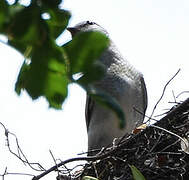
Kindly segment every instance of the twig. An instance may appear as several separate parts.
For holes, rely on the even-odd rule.
[[[117,149],[121,147],[121,145],[113,149],[108,152],[101,155],[95,156],[81,157],[73,158],[63,161],[52,167],[47,170],[39,175],[34,177],[32,180],[38,180],[40,179],[51,172],[57,169],[57,167],[63,166],[64,165],[68,163],[70,163],[76,161],[94,161],[99,160],[105,158],[109,156],[117,151]]]
[[[7,172],[6,175],[19,175],[26,176],[30,176],[34,177],[34,175],[33,174],[25,173],[11,173]]]
[[[156,118],[167,114],[170,110],[169,108],[169,110],[165,112],[154,116]]]
[[[155,128],[158,129],[159,129],[168,133],[172,135],[177,137],[178,138],[184,143],[187,148],[188,146],[188,145],[182,137],[170,131],[158,126],[152,125],[150,126]]]
[[[1,175],[0,176],[2,176],[2,180],[4,180],[4,176],[5,176],[7,172],[7,168],[6,166],[4,173]]]
[[[1,177],[2,175],[2,180],[4,180],[4,177],[7,175],[19,175],[26,176],[30,176],[34,177],[34,175],[33,174],[25,173],[17,173],[9,172],[8,173],[7,168],[6,166],[4,173],[2,174],[0,174]]]
[[[180,104],[175,108],[169,112],[168,112],[166,116],[161,119],[162,122],[164,119],[172,119],[174,115],[175,116],[180,110],[182,112],[187,110],[188,106],[187,105],[189,102],[189,98],[187,99],[181,104]]]
[[[143,115],[147,118],[151,120],[153,120],[157,122],[158,120],[147,115],[137,109],[138,108],[133,107],[134,110]],[[145,123],[146,123],[146,122],[145,121]]]
[[[35,163],[29,162],[25,155],[20,147],[19,142],[18,144],[18,139],[16,135],[14,133],[8,132],[7,134],[7,138],[6,142],[7,140],[7,145],[10,152],[11,153],[19,159],[25,164],[29,165],[30,168],[36,171],[45,171],[45,170],[39,163]],[[17,149],[19,153],[17,154],[11,150],[11,149],[9,141],[9,137],[8,135],[10,134],[15,137]],[[36,165],[40,168],[38,169],[34,167],[33,166],[34,165]],[[23,158],[20,156],[21,154],[23,157]]]
[[[155,111],[155,110],[162,99],[165,93],[165,91],[170,82],[175,78],[180,71],[180,68],[174,75],[165,85],[163,89],[162,95],[161,95],[159,99],[155,105],[153,109],[150,117],[146,123],[151,119]]]
[[[189,93],[189,91],[184,91],[180,93],[175,97],[177,98],[183,94],[188,93]]]
[[[50,153],[56,166],[57,166],[57,171],[59,177],[59,172],[56,160],[51,150],[49,150]]]
[[[172,93],[174,100],[174,102],[177,103],[175,94],[173,90],[172,89]]]
[[[26,164],[32,169],[36,171],[45,171],[45,169],[38,163],[33,163],[29,162],[26,156],[23,152],[19,144],[17,136],[13,133],[8,130],[5,125],[1,122],[0,123],[0,124],[3,128],[5,132],[6,142],[9,152],[15,156],[20,160],[26,165]],[[15,138],[16,144],[17,152],[14,152],[11,148],[9,140],[9,137],[10,135],[14,137]],[[39,169],[35,168],[34,165],[37,165]]]

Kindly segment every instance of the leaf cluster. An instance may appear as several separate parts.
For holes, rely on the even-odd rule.
[[[61,46],[57,45],[56,40],[65,30],[68,25],[71,16],[70,12],[64,9],[60,8],[61,0],[31,0],[28,6],[21,5],[18,0],[15,0],[14,4],[9,4],[6,0],[0,0],[0,34],[5,35],[8,39],[8,44],[20,52],[25,58],[15,85],[15,91],[20,95],[22,90],[26,90],[29,95],[32,99],[36,99],[42,96],[46,98],[50,106],[57,109],[61,109],[63,103],[68,93],[68,85],[71,83],[76,83],[82,86],[89,94],[94,95],[96,100],[100,98],[99,102],[112,109],[118,114],[122,121],[124,118],[123,113],[118,104],[108,96],[96,92],[92,86],[93,82],[102,78],[105,71],[104,67],[101,63],[96,61],[104,50],[108,47],[109,39],[105,35],[98,32],[90,32],[80,33],[72,39],[73,40]],[[83,75],[80,78],[76,80],[72,77],[79,73]]]

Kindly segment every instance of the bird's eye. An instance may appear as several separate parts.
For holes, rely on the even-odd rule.
[[[90,25],[94,25],[96,23],[89,21],[87,21],[87,24]]]

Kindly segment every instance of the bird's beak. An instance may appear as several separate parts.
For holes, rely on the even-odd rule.
[[[72,37],[74,37],[78,31],[76,28],[72,27],[68,27],[67,30],[71,33]]]

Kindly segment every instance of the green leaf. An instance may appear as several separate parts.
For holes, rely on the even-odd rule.
[[[8,36],[11,36],[11,29],[14,21],[17,16],[25,7],[17,3],[12,4],[14,5],[10,5],[5,1],[7,0],[1,0],[0,3],[0,33],[2,33]]]
[[[111,96],[110,95],[91,86],[90,87],[88,86],[89,87],[85,88],[92,99],[93,99],[98,103],[104,106],[105,107],[106,107],[113,111],[117,116],[119,120],[119,126],[120,128],[124,128],[126,124],[124,113],[121,108],[121,107],[117,101],[116,100],[116,99]]]
[[[81,85],[81,86],[89,84],[95,81],[97,81],[101,79],[105,73],[106,68],[105,68],[104,64],[103,64],[99,61],[95,61],[95,63],[84,72],[82,77],[77,80],[77,83]]]
[[[39,7],[37,6],[31,5],[33,6],[26,7],[15,13],[15,15],[7,25],[7,33],[9,41],[8,43],[12,46],[16,48],[18,50],[23,54],[25,54],[25,52],[29,47],[34,46],[39,46],[43,44],[49,37],[49,32],[48,27],[44,20],[41,17],[41,13]]]
[[[67,88],[69,82],[66,76],[62,76],[61,74],[53,72],[48,72],[46,79],[46,81],[44,89],[44,93],[50,105],[50,107],[53,107],[57,109],[61,109],[63,101],[64,101],[67,96],[68,91]]]
[[[68,11],[62,10],[58,7],[62,0],[47,0],[31,1],[30,5],[26,7],[21,5],[16,0],[13,5],[9,5],[5,0],[0,0],[0,33],[5,34],[8,38],[8,44],[12,46],[22,53],[29,63],[24,62],[20,71],[15,87],[15,90],[19,96],[22,90],[26,90],[32,99],[36,99],[41,96],[43,96],[48,100],[50,107],[60,109],[64,100],[67,96],[67,88],[70,81],[67,74],[67,66],[64,59],[65,55],[63,48],[58,46],[55,42],[55,38],[65,29],[68,23],[70,17],[70,13]],[[46,20],[42,18],[42,13],[46,12],[50,14],[50,19]]]
[[[98,59],[104,50],[108,47],[109,43],[109,40],[107,36],[99,32],[83,32],[85,33],[80,33],[74,37],[72,41],[63,46],[65,50],[68,60],[70,64],[70,75],[77,74],[75,73],[83,72],[83,73],[88,71],[89,73],[89,69],[94,62],[94,61]]]
[[[46,42],[42,47],[38,48],[37,47],[33,49],[31,54],[32,54],[31,62],[28,66],[25,62],[22,67],[18,78],[17,81],[15,89],[18,94],[20,94],[21,90],[24,89],[28,92],[32,99],[36,99],[41,96],[44,96],[48,100],[50,107],[55,107],[53,108],[60,109],[61,107],[63,102],[67,96],[67,89],[69,82],[69,80],[66,73],[66,65],[64,64],[63,53],[62,48],[55,45],[54,42]]]
[[[24,39],[31,27],[33,29],[32,25],[36,18],[37,14],[39,18],[39,10],[34,6],[28,6],[30,7],[26,7],[20,11],[16,13],[15,14],[9,25],[8,30],[9,35],[10,39],[15,38],[17,39],[20,38]],[[21,27],[23,28],[20,28]]]
[[[21,90],[25,88],[23,87],[26,87],[27,77],[26,79],[27,75],[28,70],[29,72],[30,66],[25,62],[27,61],[24,61],[21,68],[18,76],[17,81],[15,85],[15,90],[18,95],[22,94],[21,93]]]
[[[44,64],[34,63],[29,64],[31,65],[26,65],[25,63],[21,69],[16,85],[15,89],[18,94],[20,94],[21,90],[24,89],[28,92],[32,99],[36,99],[41,96],[44,96],[48,100],[50,107],[55,107],[53,108],[60,109],[61,107],[63,102],[67,96],[67,88],[69,81],[66,75],[61,73],[57,71],[52,71],[47,68]]]
[[[139,170],[133,165],[130,166],[133,176],[134,180],[145,180],[145,178]]]
[[[49,12],[50,17],[51,18],[45,21],[48,23],[50,31],[53,37],[56,38],[64,31],[67,26],[69,22],[69,20],[71,16],[69,12],[61,9],[56,8],[58,9],[47,9],[48,14]]]
[[[46,5],[48,8],[58,8],[59,4],[63,1],[61,0],[40,0],[42,4]]]
[[[2,32],[2,29],[6,21],[8,13],[8,5],[6,1],[5,0],[1,0],[0,3],[0,32]]]
[[[18,3],[14,5],[9,5],[2,1],[0,3],[0,28],[0,32],[8,36],[9,41],[9,45],[13,46],[23,54],[25,54],[26,49],[31,46],[38,46],[44,43],[48,39],[57,38],[61,34],[68,24],[70,17],[71,16],[69,12],[58,8],[47,8],[42,7],[36,3],[32,3],[27,7],[23,6]],[[46,20],[42,18],[42,14],[46,12],[50,14],[50,19]]]
[[[85,176],[81,178],[83,179],[81,180],[97,180],[99,179],[91,176]]]

